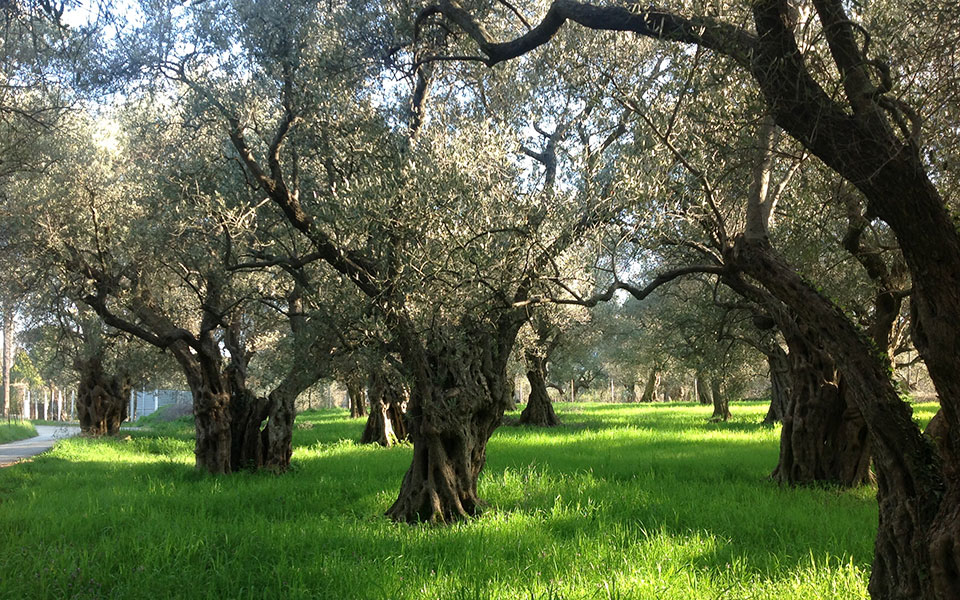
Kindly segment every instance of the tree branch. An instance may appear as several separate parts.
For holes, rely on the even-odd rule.
[[[603,292],[587,298],[561,299],[552,299],[548,301],[557,304],[574,305],[592,307],[602,302],[610,301],[618,290],[624,290],[638,300],[643,300],[661,286],[685,275],[700,273],[723,275],[726,271],[724,267],[713,265],[693,265],[675,269],[661,273],[643,287],[641,287],[620,281],[615,281]]]
[[[490,66],[518,57],[550,41],[568,19],[590,29],[631,32],[647,37],[701,45],[731,57],[743,66],[748,66],[756,37],[741,28],[723,23],[708,17],[685,18],[666,11],[655,9],[641,9],[638,5],[624,6],[599,6],[568,0],[554,0],[541,22],[518,38],[504,42],[495,42],[478,22],[454,0],[444,0],[422,10],[416,19],[417,31],[426,18],[439,14],[456,24],[477,43],[481,50],[488,58],[486,64]]]

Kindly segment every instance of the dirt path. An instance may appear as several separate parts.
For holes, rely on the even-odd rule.
[[[79,427],[67,425],[59,426],[49,426],[37,425],[36,429],[38,433],[36,437],[0,445],[0,467],[9,466],[18,462],[23,459],[37,455],[51,448],[57,440],[76,435],[79,431]]]

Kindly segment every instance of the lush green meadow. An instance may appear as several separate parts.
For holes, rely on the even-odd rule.
[[[190,430],[181,422],[118,440],[71,439],[31,462],[0,470],[0,590],[2,598],[288,598],[371,599],[422,598],[479,599],[628,598],[659,599],[864,598],[876,524],[875,490],[785,489],[765,479],[776,463],[779,428],[758,425],[766,407],[760,403],[734,404],[731,423],[707,423],[710,409],[691,405],[557,405],[565,426],[550,431],[503,426],[491,441],[479,491],[491,506],[481,518],[449,527],[411,526],[391,523],[381,516],[393,499],[410,458],[410,446],[388,449],[356,445],[363,424],[340,411],[311,412],[297,418],[293,472],[285,475],[250,474],[216,477],[194,471]],[[923,404],[917,417],[928,420],[936,407]]]
[[[7,423],[0,423],[0,444],[27,439],[38,435],[34,425],[28,421],[12,421]]]

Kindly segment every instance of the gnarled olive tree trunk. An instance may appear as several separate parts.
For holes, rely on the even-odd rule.
[[[367,401],[366,394],[366,387],[363,378],[352,374],[346,381],[347,392],[349,401],[350,418],[357,418],[366,416]]]
[[[364,444],[377,444],[388,447],[407,439],[408,435],[404,417],[407,401],[406,395],[398,376],[390,376],[378,371],[371,374],[369,387],[370,411],[360,442]]]
[[[523,319],[512,313],[502,316],[498,323],[477,322],[470,318],[446,339],[427,349],[409,336],[405,338],[403,356],[413,376],[413,392],[407,415],[410,437],[414,445],[413,461],[404,478],[398,498],[386,514],[396,521],[449,522],[476,515],[483,505],[477,494],[478,477],[485,463],[487,442],[500,423],[505,409],[509,402],[510,385],[507,374],[507,360]]]
[[[212,330],[204,331],[199,344],[190,350],[181,341],[170,346],[184,371],[193,397],[195,429],[195,463],[197,468],[213,474],[226,474],[245,469],[257,469],[264,465],[264,447],[261,435],[261,425],[266,416],[267,402],[246,387],[246,364],[248,357],[237,350],[234,331],[226,336],[226,345],[231,352],[231,362],[224,368],[220,345],[213,335]]]
[[[320,379],[328,369],[331,344],[328,340],[311,336],[304,313],[301,292],[299,285],[290,296],[291,327],[296,341],[292,365],[276,387],[265,397],[256,395],[247,385],[247,366],[251,357],[240,340],[238,321],[228,329],[225,344],[232,358],[224,371],[230,389],[231,449],[231,469],[266,469],[276,472],[284,472],[289,468],[292,455],[292,440],[297,397]]]
[[[296,361],[287,374],[265,399],[259,398],[254,406],[259,406],[262,412],[258,424],[260,428],[259,436],[262,449],[262,460],[259,466],[275,472],[285,472],[289,467],[292,454],[292,439],[297,397],[317,382],[326,371],[327,364],[317,358],[330,353],[313,352],[311,357]],[[315,344],[306,346],[305,354],[310,354],[310,348],[318,348]]]
[[[642,395],[639,401],[643,403],[649,403],[656,400],[656,387],[660,381],[660,376],[659,369],[655,368],[651,370],[651,371],[646,381]]]
[[[695,396],[700,405],[711,405],[713,402],[709,388],[703,373],[698,371],[695,376],[694,386],[695,384]]]
[[[528,351],[524,353],[527,369],[527,378],[530,385],[530,392],[527,404],[519,419],[520,424],[549,427],[559,426],[561,422],[553,407],[547,391],[546,382],[546,358]]]
[[[77,412],[82,433],[94,436],[113,435],[119,432],[121,424],[126,420],[131,387],[129,379],[124,376],[108,376],[104,373],[102,363],[99,357],[86,359],[76,359],[75,368],[81,373],[77,391]]]
[[[195,432],[195,458],[197,468],[216,474],[221,474],[265,468],[279,472],[285,471],[289,466],[292,453],[292,432],[295,413],[294,404],[297,395],[312,383],[299,382],[286,379],[266,397],[259,396],[249,389],[236,364],[230,364],[223,370],[219,369],[219,357],[201,357],[197,362],[207,367],[192,369],[192,376],[188,377],[194,402]]]
[[[710,420],[715,422],[726,421],[730,418],[731,414],[729,410],[729,398],[722,392],[720,379],[716,376],[711,378],[711,394],[713,406],[713,413]]]
[[[779,258],[766,241],[739,239],[727,262],[753,277],[795,313],[799,322],[826,345],[830,356],[835,358],[848,393],[853,398],[865,421],[871,437],[878,487],[879,523],[870,588],[874,598],[952,598],[951,586],[956,585],[957,530],[952,519],[958,518],[956,505],[944,501],[956,497],[948,486],[932,444],[923,437],[911,418],[911,409],[899,397],[887,371],[884,357],[878,355],[871,341],[851,323],[842,310],[818,293]]]
[[[815,335],[811,332],[794,332],[784,334],[788,341],[791,385],[790,393],[783,419],[779,462],[771,477],[779,482],[791,485],[819,483],[828,483],[851,487],[867,482],[870,477],[869,467],[871,456],[867,427],[831,357],[814,343]]]
[[[193,398],[195,430],[195,464],[197,468],[213,474],[224,474],[233,472],[235,468],[233,461],[234,456],[248,456],[255,453],[245,452],[235,449],[233,443],[233,415],[231,409],[231,400],[236,394],[232,393],[228,378],[221,368],[221,359],[217,348],[215,355],[208,356],[198,352],[195,358],[187,352],[186,364],[181,360]]]

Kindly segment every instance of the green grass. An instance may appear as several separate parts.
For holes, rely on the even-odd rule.
[[[18,422],[0,423],[0,444],[22,440],[37,436],[38,434],[33,424],[28,421]]]
[[[300,415],[295,433],[294,470],[283,476],[250,473],[217,478],[194,471],[190,425],[184,418],[120,440],[69,439],[34,461],[0,471],[0,575],[0,598],[77,598],[560,599],[864,599],[876,522],[875,490],[785,489],[765,479],[776,463],[779,428],[758,425],[767,407],[761,403],[734,404],[731,423],[709,424],[710,406],[558,404],[564,427],[549,430],[503,427],[492,438],[479,492],[491,505],[482,517],[447,528],[393,524],[381,516],[393,500],[412,453],[409,445],[386,449],[355,444],[364,424],[340,411],[319,411]],[[929,419],[935,408],[921,405],[917,418]]]

